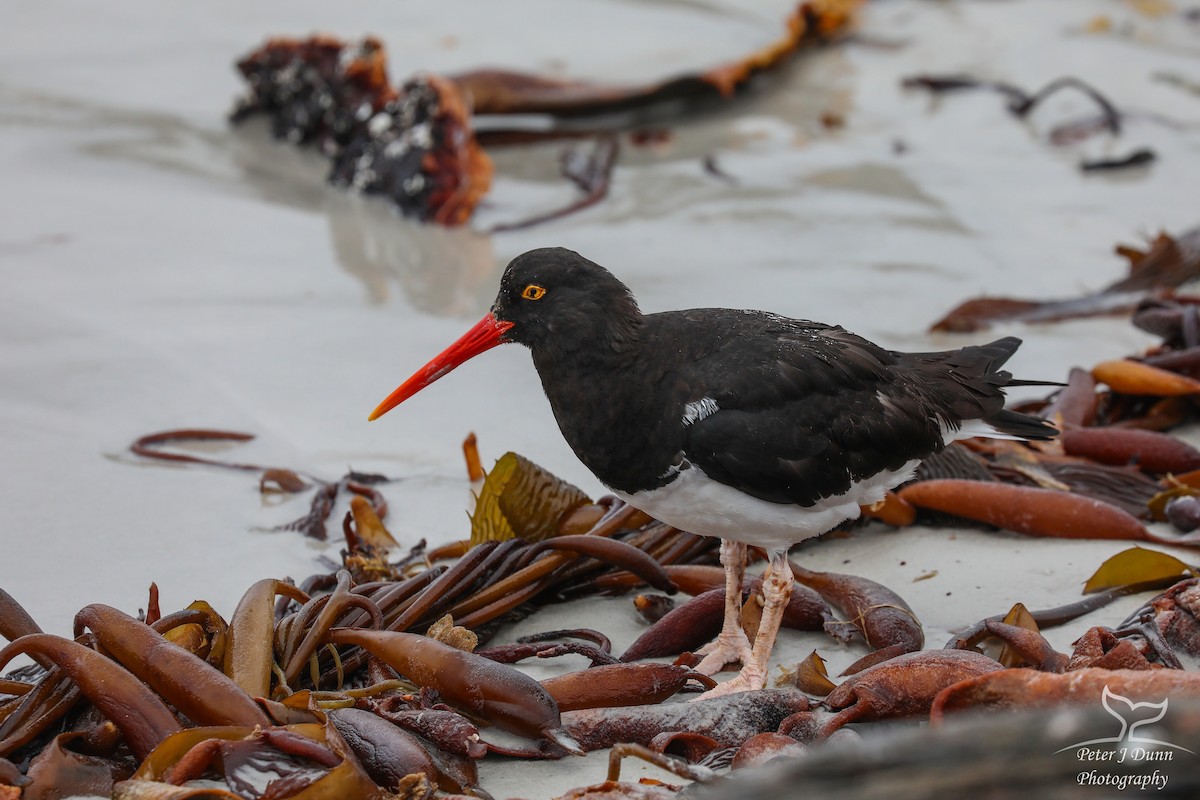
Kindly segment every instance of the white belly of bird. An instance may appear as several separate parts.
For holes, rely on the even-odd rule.
[[[696,466],[683,470],[673,482],[660,488],[630,494],[614,490],[615,494],[634,507],[667,524],[697,534],[733,540],[774,550],[786,549],[799,541],[823,534],[844,521],[860,516],[860,506],[880,502],[889,489],[912,478],[920,461],[914,458],[895,471],[884,471],[852,484],[846,492],[822,499],[810,507],[760,500],[712,479]]]

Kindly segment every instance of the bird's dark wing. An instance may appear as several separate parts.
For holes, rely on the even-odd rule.
[[[767,501],[810,506],[821,499],[846,492],[852,483],[886,470],[896,470],[912,459],[925,457],[943,444],[942,421],[926,393],[909,385],[909,375],[897,366],[897,355],[841,329],[776,317],[771,335],[755,338],[773,343],[774,353],[761,353],[749,363],[735,363],[735,348],[720,349],[694,364],[698,374],[721,374],[720,389],[712,398],[717,409],[685,427],[683,456],[711,478]]]

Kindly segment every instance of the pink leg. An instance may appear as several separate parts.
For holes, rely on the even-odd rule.
[[[722,630],[717,638],[698,652],[705,657],[696,667],[697,671],[710,675],[717,673],[728,663],[744,663],[751,656],[751,646],[741,625],[742,585],[745,572],[747,549],[745,544],[723,539],[720,546],[720,558],[726,574],[726,600]]]
[[[738,675],[703,694],[700,699],[716,697],[743,691],[761,689],[766,685],[770,658],[783,615],[791,596],[793,584],[793,574],[784,551],[773,551],[771,555],[769,566],[763,577],[764,607],[758,631],[749,657],[743,661],[743,667]]]

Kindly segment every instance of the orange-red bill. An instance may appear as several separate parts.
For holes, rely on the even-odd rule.
[[[493,314],[489,313],[461,337],[409,378],[380,403],[368,417],[369,422],[376,419],[471,358],[505,342],[504,334],[513,326],[512,322],[497,319]]]

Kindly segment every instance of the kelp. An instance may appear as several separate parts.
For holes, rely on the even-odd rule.
[[[331,158],[330,183],[352,190],[387,197],[404,215],[449,227],[466,223],[491,186],[493,163],[479,144],[482,139],[494,144],[599,134],[590,156],[578,159],[568,150],[563,174],[582,188],[584,196],[567,207],[494,227],[494,231],[518,229],[577,211],[603,200],[617,153],[616,139],[609,134],[630,126],[630,116],[665,109],[675,113],[731,98],[755,76],[781,67],[799,49],[829,41],[847,26],[862,0],[805,0],[784,21],[782,35],[736,60],[653,83],[613,86],[505,70],[479,69],[447,77],[423,72],[393,89],[388,81],[385,49],[378,38],[369,36],[350,44],[325,35],[302,39],[275,37],[239,60],[236,66],[248,85],[229,118],[236,125],[256,116],[267,117],[273,136],[297,145],[310,145]],[[505,121],[508,115],[541,115],[550,123],[534,133],[525,125]],[[488,119],[485,127],[476,133],[474,114]]]
[[[1129,274],[1096,291],[1074,298],[1053,300],[994,297],[975,298],[962,302],[931,326],[931,331],[954,332],[971,332],[985,329],[998,322],[1029,322],[1044,323],[1084,317],[1113,315],[1132,312],[1145,300],[1170,299],[1170,292],[1200,277],[1200,228],[1191,228],[1175,237],[1161,232],[1145,251],[1127,246],[1117,246],[1116,251],[1129,260]]]
[[[473,97],[476,114],[542,114],[564,118],[595,117],[633,111],[669,103],[731,97],[736,90],[757,74],[776,68],[803,45],[829,40],[847,25],[860,3],[856,0],[817,0],[799,3],[784,22],[784,33],[773,42],[736,60],[698,72],[643,85],[612,86],[497,70],[480,70],[454,75],[451,80]]]
[[[590,498],[578,488],[562,480],[520,455],[509,452],[500,458],[486,476],[477,496],[474,512],[471,517],[471,545],[489,541],[504,541],[518,536],[528,541],[538,541],[557,534],[561,521],[577,509],[592,502]]]
[[[1183,577],[1198,575],[1198,569],[1171,555],[1163,552],[1139,547],[1134,547],[1118,553],[1106,560],[1087,581],[1082,591],[1086,594],[1119,587],[1158,588],[1165,582],[1174,583]]]

